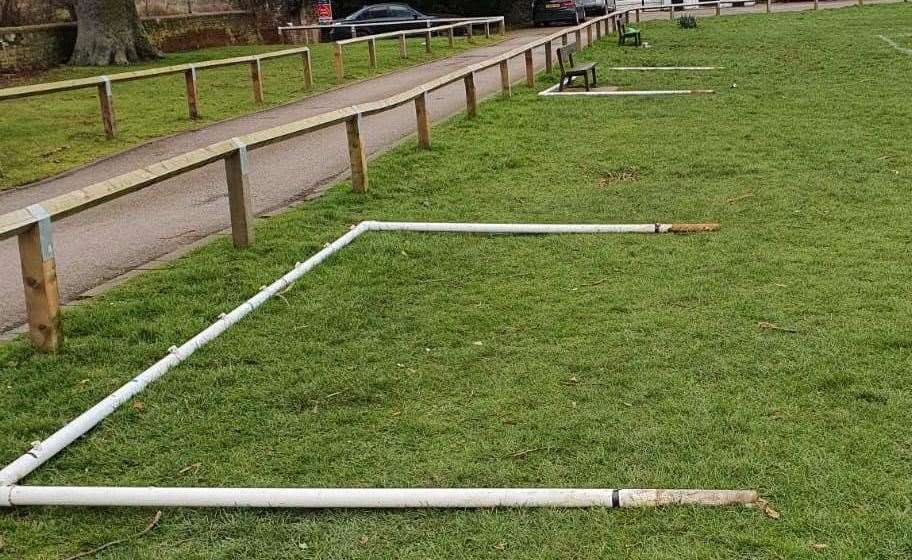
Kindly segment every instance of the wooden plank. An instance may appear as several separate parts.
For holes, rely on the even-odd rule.
[[[50,216],[39,206],[32,206],[29,210],[38,221],[20,234],[18,238],[19,252],[30,338],[33,345],[40,352],[58,352],[63,340],[60,319],[59,293],[56,274],[56,267],[53,247]]]
[[[299,54],[309,51],[307,47],[296,48],[248,56],[214,60],[134,71],[117,73],[106,76],[112,83],[138,80],[182,73],[192,68],[201,69],[227,66],[248,63],[258,58],[263,60]],[[61,81],[0,89],[0,101],[93,87],[102,84],[104,76]]]
[[[103,81],[98,84],[97,88],[101,114],[103,124],[106,135],[109,139],[116,137],[116,117],[113,102],[113,94],[110,80],[106,79],[106,77],[102,77]]]
[[[337,82],[342,82],[344,78],[343,44],[340,42],[335,42],[334,55],[333,61],[334,69]]]
[[[376,43],[376,39],[372,39],[367,42],[368,46],[369,64],[369,68],[376,69],[377,65]]]
[[[199,119],[200,115],[198,97],[198,90],[197,77],[195,68],[190,68],[184,72],[185,76],[186,91],[189,115],[191,119]]]
[[[415,98],[415,106],[419,147],[426,149],[430,149],[431,145],[430,134],[430,123],[428,109],[428,94],[425,92]]]
[[[249,167],[247,147],[238,139],[231,140],[238,148],[225,161],[225,165],[233,243],[236,248],[245,248],[250,246],[254,239],[252,206],[250,202]]]
[[[475,80],[475,73],[471,72],[464,77],[464,83],[466,95],[467,113],[469,118],[475,118],[477,115],[477,98]]]
[[[509,64],[507,60],[505,60],[500,62],[500,71],[502,91],[502,95],[506,98],[512,97],[512,88]]]
[[[311,90],[313,87],[313,81],[312,58],[309,50],[302,53],[303,72],[304,86],[305,90]]]
[[[367,191],[368,185],[367,164],[364,146],[361,136],[361,122],[362,118],[360,114],[345,121],[348,143],[348,147],[351,165],[352,185],[353,191],[357,193],[363,193]]]
[[[525,52],[525,63],[526,83],[528,87],[533,88],[535,87],[535,75],[534,66],[533,51],[531,48]]]
[[[253,95],[255,103],[260,104],[264,102],[263,85],[263,81],[261,64],[259,59],[250,62],[250,68],[253,91]]]

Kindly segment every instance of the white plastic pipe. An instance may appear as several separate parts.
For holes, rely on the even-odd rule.
[[[595,234],[618,233],[670,233],[678,230],[682,225],[672,224],[510,224],[488,223],[437,223],[409,222],[376,222],[370,221],[364,223],[370,231],[401,231],[424,232],[503,234]],[[714,223],[705,225],[717,227]]]
[[[179,347],[172,347],[168,355],[163,358],[43,441],[37,443],[33,448],[0,471],[0,486],[14,484],[90,430],[119,407],[174,367],[184,361],[195,352],[213,340],[247,315],[340,249],[349,244],[368,228],[360,224],[320,251],[303,263],[299,263],[289,272],[199,333]]]
[[[472,488],[208,488],[104,487],[53,487],[11,486],[3,489],[0,506],[209,507],[308,508],[482,508],[505,507],[654,507],[670,505],[724,506],[753,504],[759,497],[753,490],[700,490],[618,489]]]
[[[256,309],[366,231],[413,231],[436,232],[538,234],[571,233],[654,233],[712,231],[719,229],[718,224],[653,224],[635,225],[577,224],[499,224],[388,222],[366,221],[355,226],[348,232],[302,263],[297,263],[293,269],[180,346],[171,348],[169,354],[43,441],[39,442],[30,450],[0,471],[0,487],[12,486],[87,432],[142,390]]]
[[[642,66],[638,67],[622,67],[610,67],[609,70],[614,71],[698,71],[724,69],[724,67],[714,66],[660,66],[646,67]]]

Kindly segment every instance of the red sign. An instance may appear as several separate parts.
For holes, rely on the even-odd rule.
[[[330,0],[316,0],[314,7],[315,14],[320,24],[326,24],[331,23],[333,18],[332,13],[332,6]]]

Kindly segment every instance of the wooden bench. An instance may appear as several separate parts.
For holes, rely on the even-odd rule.
[[[561,74],[559,85],[559,91],[563,91],[565,86],[570,87],[573,77],[582,76],[584,79],[586,91],[590,91],[590,85],[589,74],[591,73],[592,79],[591,86],[597,85],[596,70],[596,63],[585,63],[578,66],[574,64],[573,57],[573,53],[577,51],[576,43],[557,48],[557,56]]]
[[[624,23],[619,18],[617,25],[619,40],[619,45],[622,46],[626,44],[626,40],[629,38],[633,39],[636,47],[641,45],[641,32],[636,28]]]

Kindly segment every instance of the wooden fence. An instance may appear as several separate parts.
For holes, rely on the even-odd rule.
[[[303,78],[305,89],[311,89],[313,85],[311,54],[308,47],[295,48],[256,55],[191,63],[101,76],[0,89],[0,101],[30,97],[80,89],[97,88],[103,125],[108,138],[115,137],[117,128],[112,87],[112,83],[140,80],[182,73],[185,75],[186,91],[189,115],[192,119],[200,118],[199,97],[197,79],[197,70],[245,64],[249,64],[254,99],[258,104],[263,102],[263,76],[261,61],[296,55],[302,56],[303,66]]]
[[[348,29],[353,37],[357,37],[357,30],[362,27],[368,27],[372,29],[379,27],[398,26],[404,25],[402,21],[394,22],[359,23],[355,22],[345,23],[339,22],[328,24],[295,25],[281,26],[276,29],[282,41],[286,41],[300,31],[306,45],[311,42],[320,43],[319,33],[324,29]],[[490,19],[486,17],[456,17],[454,18],[439,18],[410,20],[406,23],[422,24],[426,29],[441,24],[458,23],[465,23]],[[311,35],[317,33],[316,38]]]
[[[666,10],[668,6],[639,6],[598,17],[578,26],[567,28],[507,52],[445,75],[412,89],[378,101],[351,106],[217,143],[44,201],[39,204],[0,215],[0,241],[17,235],[30,334],[33,345],[40,351],[53,352],[59,348],[63,336],[60,321],[59,299],[52,236],[52,222],[221,160],[225,162],[226,177],[233,244],[240,248],[252,245],[254,237],[252,209],[249,202],[249,151],[343,123],[346,127],[353,188],[354,192],[366,192],[369,184],[366,156],[361,136],[362,118],[414,102],[420,148],[429,148],[431,141],[428,105],[430,92],[459,81],[464,85],[468,118],[476,117],[478,110],[476,73],[496,66],[500,68],[504,96],[510,94],[509,60],[522,56],[525,60],[526,84],[534,86],[533,50],[544,46],[547,72],[552,68],[554,44],[558,40],[567,45],[572,34],[581,47],[605,36],[618,27],[622,18],[629,22],[631,12],[636,17],[642,11]],[[700,6],[715,6],[718,12],[723,2],[701,2]]]
[[[425,36],[425,49],[427,53],[432,52],[432,37],[434,32],[441,33],[446,31],[451,49],[455,44],[455,29],[464,27],[467,41],[472,42],[475,26],[483,26],[485,38],[489,38],[491,34],[491,24],[499,25],[499,34],[505,35],[505,21],[503,17],[493,17],[433,27],[395,31],[341,40],[334,43],[334,67],[336,79],[341,82],[344,78],[344,70],[343,47],[352,44],[366,42],[368,46],[369,67],[373,69],[377,67],[377,54],[376,43],[377,39],[398,38],[399,44],[400,58],[408,58],[406,37],[421,35]]]

